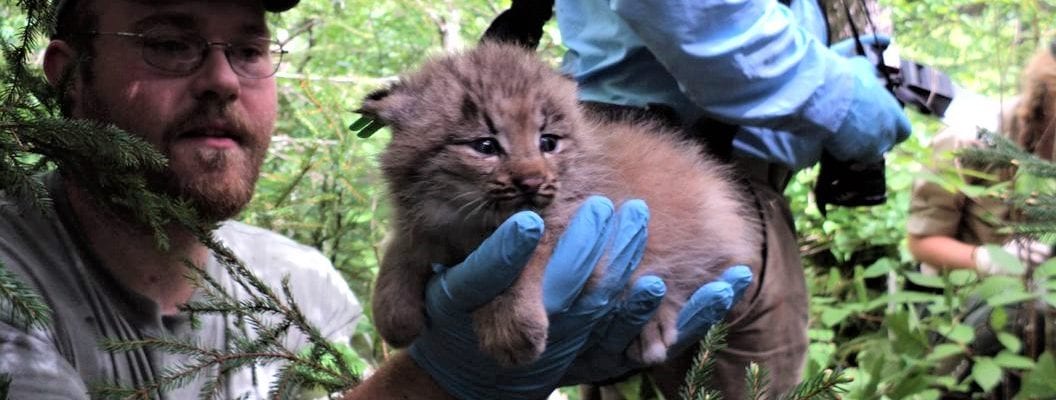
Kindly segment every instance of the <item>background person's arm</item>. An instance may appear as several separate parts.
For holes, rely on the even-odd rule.
[[[909,235],[908,242],[909,251],[916,260],[944,270],[961,269],[975,269],[976,265],[972,255],[977,246],[965,243],[951,237],[939,235],[924,236],[916,235]]]
[[[790,9],[773,0],[707,0],[692,2],[669,0],[614,0],[612,7],[680,84],[681,89],[693,102],[719,119],[741,125],[760,126],[801,135],[823,135],[826,147],[836,158],[868,161],[879,157],[896,143],[908,137],[911,128],[897,101],[878,81],[875,67],[863,57],[846,58],[830,49],[796,21]]]

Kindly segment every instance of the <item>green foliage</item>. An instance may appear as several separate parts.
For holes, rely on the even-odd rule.
[[[968,391],[973,383],[985,389],[1001,387],[1010,374],[1023,376],[1019,398],[1053,398],[1056,394],[1051,377],[1056,375],[1052,350],[1027,355],[1037,345],[1023,339],[1001,306],[1039,301],[1056,308],[1056,262],[1036,267],[1032,287],[1047,287],[1047,292],[1031,291],[1021,279],[960,274],[932,277],[920,275],[905,248],[904,239],[910,189],[914,178],[932,179],[953,190],[981,193],[991,189],[968,186],[953,172],[928,173],[922,163],[932,155],[926,143],[939,127],[937,122],[913,114],[914,136],[896,148],[887,160],[889,201],[883,206],[853,209],[831,208],[824,219],[813,204],[810,191],[816,171],[801,172],[786,192],[795,213],[811,291],[810,345],[802,393],[829,393],[839,385],[848,399],[937,399],[942,391]],[[253,202],[239,219],[274,230],[321,249],[346,278],[366,305],[387,223],[387,211],[375,159],[388,134],[383,129],[369,139],[359,139],[347,129],[363,96],[435,53],[473,42],[508,1],[468,0],[440,2],[397,0],[387,2],[303,0],[296,9],[273,17],[273,31],[290,52],[279,73],[280,121]],[[40,25],[50,19],[45,10],[46,1],[20,1],[17,6],[0,4],[0,29],[5,61],[0,70],[0,188],[46,205],[43,189],[29,177],[58,165],[85,175],[77,177],[99,183],[97,192],[125,211],[147,209],[138,216],[152,226],[194,219],[177,204],[170,204],[144,191],[142,181],[112,177],[161,166],[164,161],[139,140],[112,128],[70,123],[58,118],[57,105],[32,56],[40,50]],[[1030,53],[1049,40],[1055,6],[1049,1],[889,0],[897,41],[903,56],[947,71],[959,85],[996,97],[1016,93],[1019,70]],[[276,358],[305,360],[286,370],[272,392],[291,396],[303,386],[320,385],[325,393],[376,365],[385,354],[369,324],[364,324],[350,354],[346,347],[321,344],[302,354],[272,353]],[[278,291],[260,289],[260,301],[236,304],[221,296],[191,306],[198,312],[257,312],[281,315],[280,322],[257,321],[257,326],[279,338],[285,328],[298,329],[298,315]],[[157,345],[193,356],[199,362],[170,369],[171,384],[206,364],[235,369],[247,361],[226,353],[211,353],[187,343],[143,342],[113,346]],[[975,355],[969,344],[976,336],[967,309],[973,298],[999,308],[984,321],[995,329],[1002,351],[992,356]],[[12,299],[9,316],[28,323],[46,315],[25,291],[0,274],[0,297]],[[562,51],[552,23],[540,48],[555,61]],[[958,378],[939,370],[960,359],[975,359],[974,366]],[[237,346],[246,351],[276,350],[259,341],[243,341]],[[1040,210],[1053,210],[1051,197],[1034,197]],[[753,387],[761,387],[763,370],[752,371]],[[1031,233],[1043,232],[1046,226],[1027,226]],[[129,198],[113,198],[122,193],[137,194]],[[907,288],[911,283],[931,290]],[[1038,220],[1050,216],[1039,210]]]

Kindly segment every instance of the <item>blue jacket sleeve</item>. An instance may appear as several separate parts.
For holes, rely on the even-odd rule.
[[[610,5],[648,47],[680,84],[682,91],[695,103],[717,117],[737,124],[759,126],[795,134],[835,134],[844,121],[853,98],[855,78],[847,60],[834,53],[795,20],[791,10],[773,0],[613,0]]]

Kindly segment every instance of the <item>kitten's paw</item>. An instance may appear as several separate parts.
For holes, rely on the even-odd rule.
[[[474,326],[479,338],[481,350],[495,358],[499,364],[507,367],[526,364],[537,359],[545,349],[547,336],[548,322],[544,313],[542,318],[531,318],[522,313],[516,312],[500,305],[501,301],[494,301],[474,312]]]
[[[375,328],[380,336],[388,343],[397,348],[409,346],[425,327],[425,315],[423,307],[412,304],[405,304],[401,307],[387,306],[375,303],[374,311],[375,321]]]
[[[628,350],[628,356],[634,360],[649,365],[660,364],[667,360],[669,347],[673,345],[679,335],[676,326],[677,310],[673,310],[674,307],[668,307],[668,304],[664,304],[651,321],[647,323],[639,336]]]

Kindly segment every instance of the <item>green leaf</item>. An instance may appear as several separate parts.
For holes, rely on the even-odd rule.
[[[369,124],[357,133],[357,136],[361,138],[368,138],[383,127],[386,125],[379,121],[375,120],[371,120]]]
[[[1025,292],[1009,291],[1007,292],[1000,293],[987,299],[987,304],[995,308],[1001,307],[1006,305],[1015,304],[1035,299],[1037,295]]]
[[[1047,351],[1041,355],[1037,361],[1033,370],[1026,374],[1020,391],[1015,398],[1018,399],[1047,399],[1056,398],[1056,379],[1052,379],[1056,376],[1056,359],[1054,359],[1052,351]]]
[[[952,341],[962,344],[966,344],[972,341],[975,335],[974,330],[972,327],[963,324],[959,324],[946,331],[941,331],[939,332]]]
[[[808,338],[813,342],[828,342],[833,340],[835,334],[832,330],[826,329],[808,329]]]
[[[863,271],[862,276],[865,278],[873,278],[882,276],[893,270],[897,267],[897,263],[890,258],[884,257],[875,262]]]
[[[821,317],[821,321],[824,326],[829,327],[833,326],[843,321],[848,316],[851,314],[851,310],[843,308],[827,308],[822,311]]]
[[[937,346],[930,352],[926,358],[929,361],[935,361],[956,355],[964,354],[964,348],[958,344],[945,343]]]
[[[1008,318],[1008,314],[1003,307],[1000,307],[991,309],[990,318],[990,324],[991,328],[995,331],[1002,331],[1007,324]]]
[[[1018,336],[1012,334],[1007,332],[998,332],[997,337],[998,341],[1009,351],[1014,353],[1018,353],[1022,348],[1022,343]]]
[[[1001,380],[1002,372],[1001,368],[990,357],[973,357],[974,364],[971,372],[971,376],[976,383],[987,392],[991,391]]]
[[[1005,250],[1001,246],[990,244],[984,246],[990,254],[992,262],[1000,266],[1011,275],[1021,275],[1025,271],[1025,267],[1019,259]]]
[[[353,131],[358,131],[364,128],[373,122],[373,118],[366,116],[361,116],[349,126],[349,129]]]
[[[1035,363],[1031,358],[1025,357],[1005,350],[997,354],[994,358],[994,362],[1002,368],[1025,369],[1032,369]]]
[[[1007,276],[991,276],[983,280],[970,294],[986,299],[1011,290],[1022,292],[1024,291],[1024,286],[1022,280],[1018,278]]]
[[[1056,258],[1050,258],[1044,262],[1035,269],[1034,275],[1035,279],[1043,279],[1052,276],[1056,276]]]
[[[905,275],[909,280],[915,284],[926,287],[942,289],[946,286],[942,278],[938,276],[925,275],[918,272],[906,272]]]

